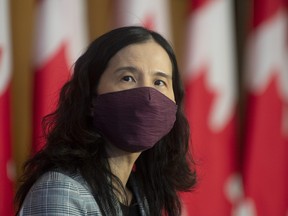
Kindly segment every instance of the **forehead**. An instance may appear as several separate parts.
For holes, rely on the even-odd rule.
[[[115,65],[136,64],[145,64],[156,67],[164,67],[167,72],[171,71],[172,74],[172,64],[170,58],[165,49],[156,42],[154,40],[150,40],[143,43],[132,44],[125,47],[120,50],[110,59],[109,64],[110,66]]]

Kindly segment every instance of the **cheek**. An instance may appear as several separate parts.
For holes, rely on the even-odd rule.
[[[107,71],[108,70],[104,71],[101,77],[100,78],[96,91],[98,95],[106,93],[115,91],[115,86],[113,77],[109,74],[111,74],[109,70]]]
[[[105,83],[106,82],[102,83],[102,84],[98,86],[97,90],[97,94],[100,94],[98,95],[112,92],[120,91],[119,90],[115,84],[111,82],[107,82]]]
[[[171,90],[167,92],[166,96],[173,101],[176,102],[175,99],[175,98],[173,90]]]
[[[173,83],[172,86],[172,87],[170,91],[171,91],[172,100],[176,103],[176,95],[173,87]]]
[[[98,95],[105,93],[107,85],[103,84],[105,83],[105,76],[104,78],[102,74],[102,77],[101,77],[97,86],[97,87],[96,91]]]
[[[110,92],[111,91],[113,91],[112,87],[114,86],[111,84],[111,80],[108,79],[104,76],[102,76],[99,81],[99,83],[97,87],[97,93],[98,95]]]

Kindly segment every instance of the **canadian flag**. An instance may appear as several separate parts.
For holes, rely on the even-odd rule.
[[[12,150],[11,135],[10,101],[11,89],[11,42],[10,27],[9,0],[0,0],[0,215],[11,216],[13,215],[13,188],[11,172],[11,148]]]
[[[158,32],[163,35],[166,39],[171,40],[170,25],[170,12],[169,14],[170,8],[169,1],[165,0],[144,0],[146,1],[140,0],[117,0],[115,4],[115,23],[116,27],[126,26],[131,25],[136,25],[145,26],[146,28],[154,30]]]
[[[231,0],[219,0],[215,1],[203,0],[191,0],[191,5],[187,29],[187,40],[186,67],[184,76],[186,85],[186,95],[185,106],[188,119],[191,129],[191,149],[197,166],[196,169],[198,173],[198,184],[195,190],[191,193],[183,193],[183,204],[186,210],[186,215],[209,216],[222,216],[231,215],[232,205],[237,201],[239,176],[236,172],[236,88],[236,80],[235,55],[233,27],[233,6]]]
[[[252,6],[253,15],[251,22],[251,31],[247,42],[246,81],[248,93],[247,102],[246,141],[245,161],[244,170],[244,186],[246,194],[246,200],[243,201],[243,205],[242,212],[252,212],[248,216],[288,216],[288,42],[288,22],[287,3],[283,0],[254,0]]]
[[[42,0],[37,2],[36,28],[34,56],[35,75],[34,82],[34,108],[33,119],[34,125],[33,146],[34,150],[39,150],[43,144],[41,141],[42,131],[41,121],[44,116],[50,113],[54,110],[57,103],[59,91],[63,85],[71,75],[72,65],[81,54],[87,44],[86,9],[85,1],[79,0]]]

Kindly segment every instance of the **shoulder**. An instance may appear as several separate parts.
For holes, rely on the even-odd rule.
[[[69,174],[57,171],[49,171],[41,176],[35,183],[30,190],[26,197],[22,207],[22,215],[55,215],[53,214],[62,215],[101,215],[99,208],[87,185],[83,179],[78,173],[74,174]]]

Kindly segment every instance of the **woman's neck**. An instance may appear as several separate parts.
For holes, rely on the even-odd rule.
[[[132,194],[126,186],[128,180],[132,170],[135,162],[141,153],[142,152],[133,153],[127,152],[120,149],[112,145],[107,145],[106,147],[106,151],[108,156],[108,160],[111,171],[114,175],[118,177],[122,184],[125,190],[125,192],[128,197],[128,204],[129,204],[132,198]],[[121,190],[118,184],[114,183],[114,185],[120,192]],[[123,201],[121,197],[122,196],[118,197],[120,202],[122,202]]]

